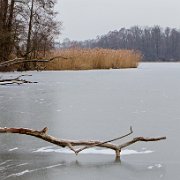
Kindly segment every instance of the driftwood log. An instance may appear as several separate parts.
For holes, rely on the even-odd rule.
[[[29,83],[38,83],[36,82],[28,81],[24,79],[19,79],[22,77],[29,76],[33,76],[31,75],[21,75],[15,78],[1,79],[0,80],[0,85],[7,85],[18,84],[19,85]]]
[[[120,145],[112,144],[111,142],[121,139],[122,139],[132,134],[133,132],[132,128],[130,126],[130,132],[124,135],[110,140],[104,141],[83,141],[67,140],[59,139],[47,134],[48,130],[48,128],[46,127],[40,131],[31,129],[23,128],[11,128],[3,127],[5,128],[0,127],[0,133],[10,133],[23,134],[33,136],[37,138],[39,138],[46,141],[64,148],[64,147],[68,147],[71,150],[77,155],[82,151],[89,148],[95,147],[99,147],[111,149],[115,151],[115,154],[117,159],[120,158],[121,149],[122,149],[135,143],[138,142],[143,141],[141,142],[157,141],[164,140],[167,138],[165,137],[151,138],[137,137]],[[77,149],[74,147],[78,147]]]
[[[5,61],[0,63],[0,67],[6,67],[17,64],[29,62],[34,62],[38,63],[39,62],[43,62],[45,63],[50,62],[56,59],[69,59],[71,58],[67,58],[62,56],[55,56],[57,57],[53,57],[49,59],[32,59],[18,58],[13,58],[15,59]]]
[[[17,57],[11,60],[7,60],[7,61],[0,62],[0,68],[6,68],[12,65],[27,63],[32,63],[30,62],[35,63],[35,68],[34,66],[33,70],[45,70],[47,67],[45,65],[43,66],[38,63],[48,63],[55,60],[56,59],[73,59],[73,57],[66,57],[60,56],[56,56],[48,59],[26,59],[25,57],[17,58]],[[28,69],[22,69],[25,70],[30,70]]]
[[[52,61],[56,59],[72,59],[72,57],[70,57],[56,56],[57,57],[53,57],[49,59],[25,59],[24,57],[20,58],[15,58],[11,60],[3,61],[5,62],[0,62],[0,68],[8,67],[12,65],[18,64],[31,62],[33,63],[37,63],[35,69],[38,70],[45,70],[46,68],[46,66],[39,66],[38,63],[47,63]],[[32,76],[30,75],[22,75],[15,78],[3,79],[0,78],[0,85],[5,85],[16,84],[21,85],[19,84],[30,83],[36,83],[38,82],[34,82],[28,81],[24,79],[19,79],[23,76]]]

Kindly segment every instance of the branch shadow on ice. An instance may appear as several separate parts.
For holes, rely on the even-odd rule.
[[[164,177],[166,173],[166,169],[165,166],[159,163],[145,163],[133,162],[129,163],[122,161],[116,161],[108,160],[92,162],[83,161],[83,159],[79,160],[72,160],[68,161],[67,159],[65,160],[56,160],[56,162],[51,162],[50,164],[49,158],[51,158],[51,156],[44,156],[44,160],[40,163],[35,163],[35,161],[39,161],[38,159],[36,160],[32,160],[32,163],[26,160],[33,157],[29,154],[30,155],[26,154],[26,158],[22,163],[22,160],[17,161],[17,159],[10,159],[2,161],[0,161],[0,179],[5,180],[5,179],[18,178],[22,177],[23,178],[29,177],[29,175],[36,177],[37,175],[42,173],[44,174],[48,174],[53,175],[54,171],[60,175],[63,171],[72,172],[77,172],[80,170],[91,172],[100,171],[106,172],[109,171],[113,173],[114,172],[118,173],[118,176],[123,178],[134,177],[146,179],[147,176],[151,176],[152,179],[156,179],[160,177]],[[65,175],[69,177],[71,173],[68,175],[68,173]]]

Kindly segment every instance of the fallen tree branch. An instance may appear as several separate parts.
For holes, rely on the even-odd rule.
[[[47,63],[52,61],[56,59],[69,59],[71,58],[67,58],[62,56],[58,56],[48,59],[30,59],[20,58],[16,58],[11,60],[5,61],[0,63],[0,67],[8,67],[8,66],[22,63],[31,62],[42,62]]]
[[[38,82],[34,82],[28,81],[24,79],[19,79],[22,77],[29,76],[33,76],[31,75],[21,75],[15,78],[4,79],[0,79],[0,85],[5,85],[18,84],[19,85],[27,83],[36,83]]]
[[[152,138],[137,137],[130,141],[121,145],[116,145],[109,142],[112,142],[121,139],[130,135],[133,133],[132,128],[130,128],[130,132],[123,136],[106,141],[81,141],[69,140],[65,140],[59,139],[47,134],[48,130],[48,128],[46,127],[40,131],[31,129],[23,128],[9,128],[3,127],[5,128],[0,127],[0,133],[12,133],[23,134],[33,136],[37,138],[39,138],[46,141],[64,148],[65,147],[67,147],[75,153],[76,155],[82,151],[88,148],[91,148],[96,146],[99,147],[111,149],[115,151],[116,157],[116,158],[120,158],[120,155],[121,149],[126,147],[139,141],[149,142],[150,141],[157,141],[166,139],[166,137]],[[76,149],[73,147],[77,147],[75,146],[83,146],[82,148]]]

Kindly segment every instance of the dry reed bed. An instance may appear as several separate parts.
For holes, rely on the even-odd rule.
[[[67,58],[69,59],[65,59],[59,58],[50,62],[47,64],[45,64],[46,68],[46,70],[79,70],[100,69],[107,69],[114,68],[112,69],[127,68],[136,68],[141,60],[141,54],[132,50],[120,50],[100,49],[67,49],[65,50],[53,51],[51,55],[52,56],[62,56]]]

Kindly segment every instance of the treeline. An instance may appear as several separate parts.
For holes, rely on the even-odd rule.
[[[159,26],[149,27],[142,28],[137,26],[135,26],[129,29],[123,28],[118,31],[111,31],[107,34],[102,36],[98,36],[96,39],[83,41],[84,42],[78,42],[74,41],[72,42],[67,40],[62,43],[61,46],[64,47],[70,46],[71,47],[78,47],[76,46],[87,48],[97,48],[120,49],[127,49],[131,50],[132,49],[140,51],[142,53],[144,62],[145,61],[179,61],[180,59],[180,30],[178,30],[174,28],[170,28],[168,27],[164,29]]]
[[[54,40],[60,29],[61,23],[56,21],[55,18],[57,12],[54,11],[54,7],[56,3],[56,0],[0,0],[0,62],[5,61],[15,56],[18,57],[35,58],[39,56],[45,56],[47,51],[52,48],[54,44]]]

